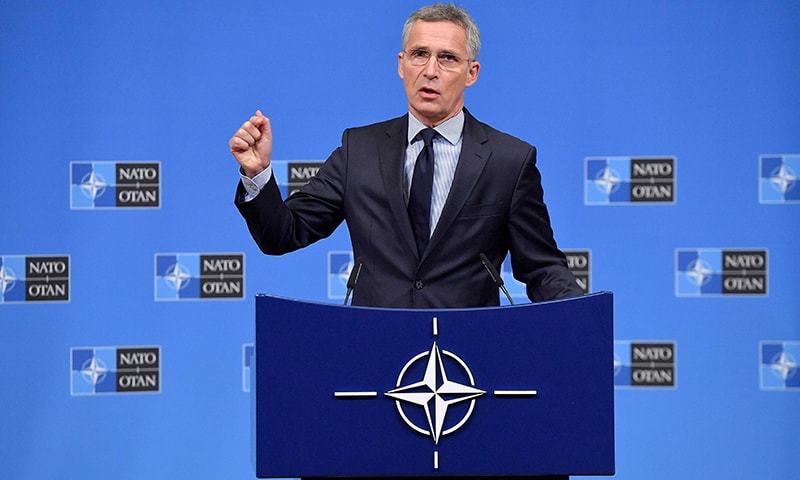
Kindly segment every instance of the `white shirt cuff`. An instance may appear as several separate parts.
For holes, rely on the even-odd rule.
[[[264,170],[252,178],[247,177],[240,169],[240,175],[241,181],[245,190],[245,195],[243,201],[246,202],[250,201],[256,197],[271,178],[272,176],[271,162]]]

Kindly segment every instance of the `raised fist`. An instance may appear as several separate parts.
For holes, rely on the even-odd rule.
[[[229,148],[232,154],[241,167],[244,174],[251,178],[267,168],[270,164],[272,149],[272,133],[269,119],[258,109],[253,116],[242,124],[229,141]]]

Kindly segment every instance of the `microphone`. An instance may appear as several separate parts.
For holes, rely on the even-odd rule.
[[[348,305],[348,300],[357,283],[360,272],[364,262],[357,261],[349,276],[347,283],[347,288],[346,295],[344,299],[344,305]]]
[[[509,293],[504,285],[504,281],[498,273],[495,268],[484,253],[480,253],[481,262],[493,280],[497,287],[501,289],[507,298],[510,304],[513,305],[514,303]]]

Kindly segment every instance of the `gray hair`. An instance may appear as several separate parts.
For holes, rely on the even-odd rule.
[[[428,22],[445,21],[451,22],[461,26],[466,30],[467,42],[467,49],[469,60],[476,60],[480,49],[480,33],[474,20],[465,9],[454,4],[437,3],[432,5],[420,8],[411,14],[404,24],[402,34],[402,44],[404,49],[414,23],[419,20]]]

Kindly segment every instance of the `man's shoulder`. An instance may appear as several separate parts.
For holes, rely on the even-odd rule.
[[[532,150],[535,152],[536,148],[530,143],[510,134],[497,129],[488,124],[477,119],[467,111],[467,123],[465,126],[465,132],[471,131],[472,134],[485,137],[493,147],[499,147],[505,150],[516,152],[526,153]],[[468,126],[471,121],[472,125]]]
[[[344,134],[358,138],[372,137],[395,131],[401,132],[407,128],[407,114],[398,117],[370,124],[352,127],[346,129]]]

